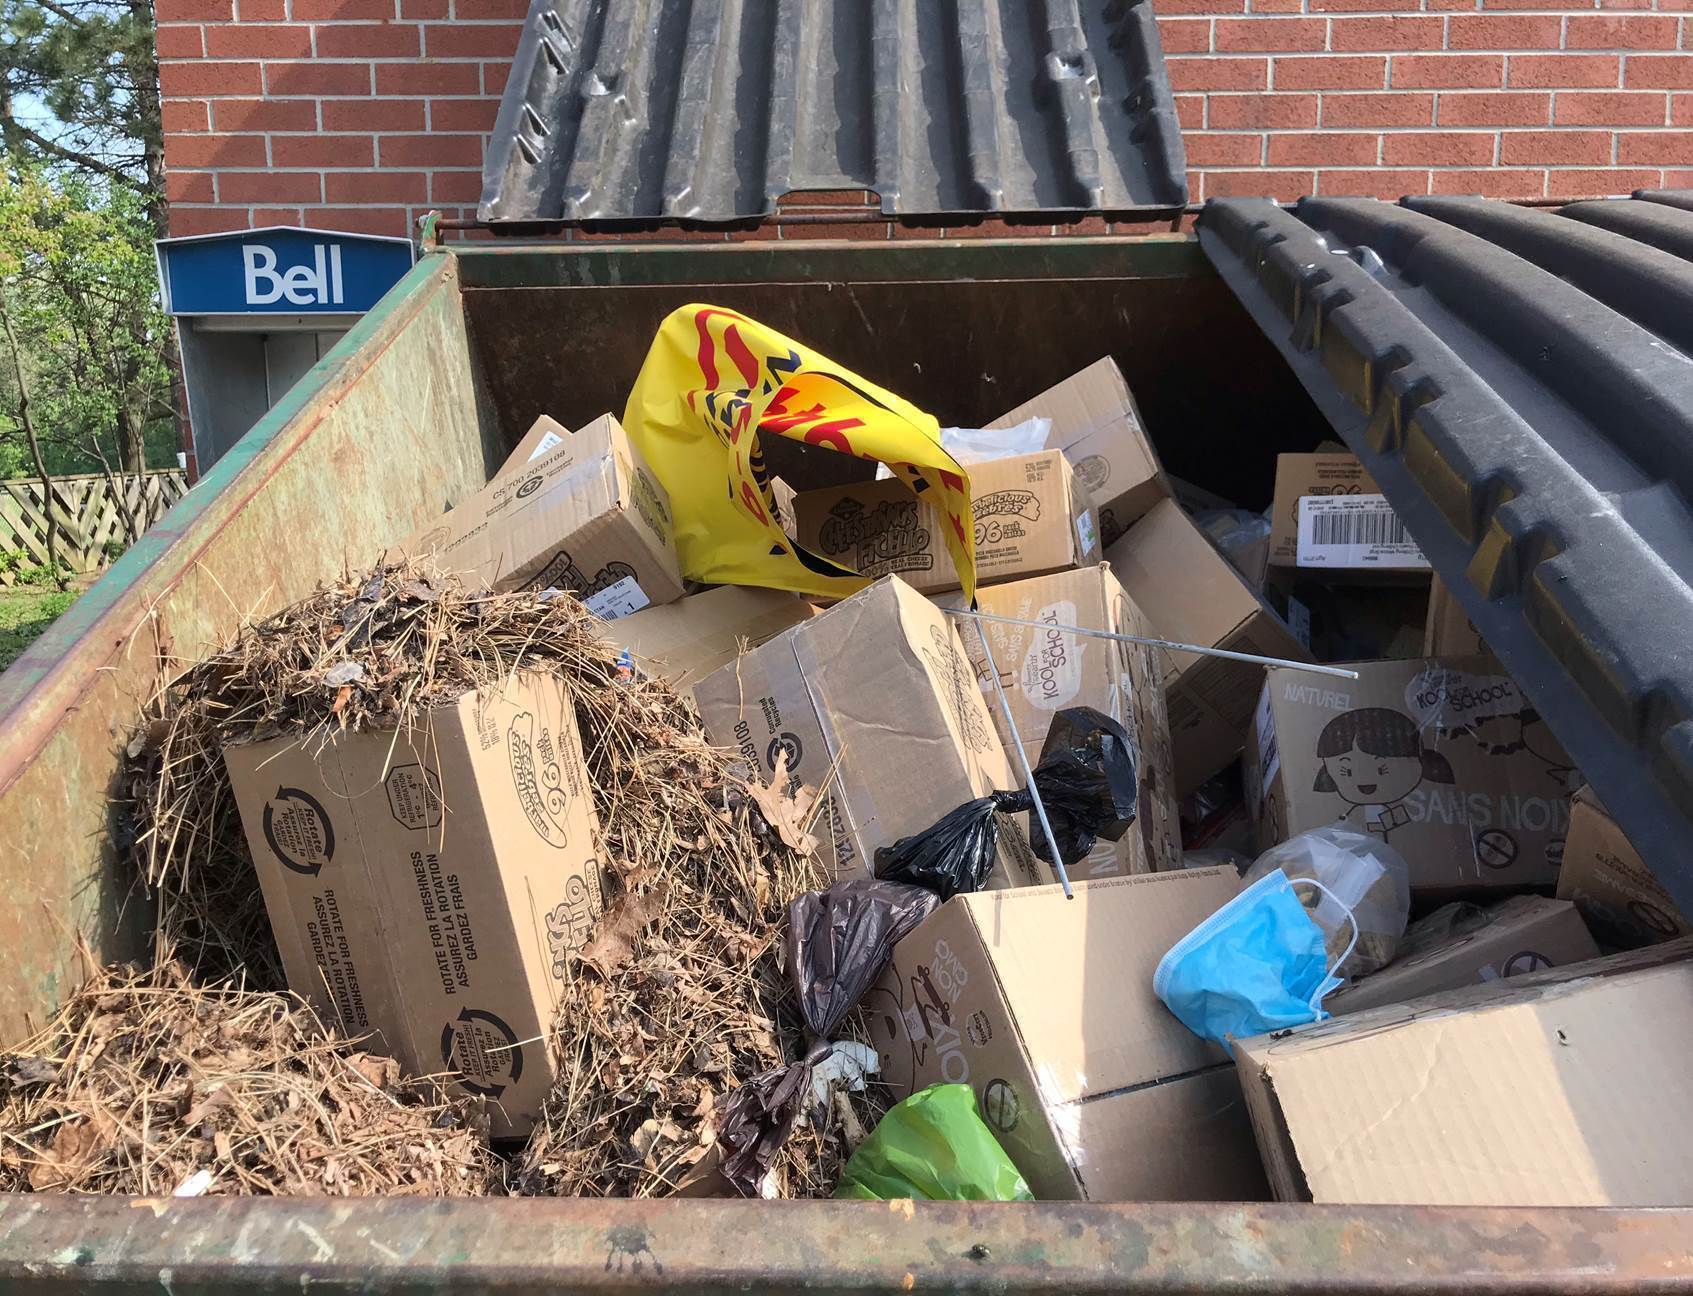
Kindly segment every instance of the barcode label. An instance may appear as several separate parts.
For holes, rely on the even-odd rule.
[[[583,603],[592,612],[608,621],[630,614],[649,605],[650,601],[634,577],[626,576],[603,589],[584,598]]]
[[[1303,496],[1298,501],[1297,566],[1342,568],[1361,567],[1428,569],[1429,563],[1382,494],[1363,494],[1340,496]]]

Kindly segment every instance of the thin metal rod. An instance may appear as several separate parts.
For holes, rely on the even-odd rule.
[[[1262,665],[1278,667],[1354,680],[1359,678],[1358,672],[1346,668],[1257,655],[1154,638],[1135,636],[1078,626],[999,615],[961,609],[942,609],[953,616],[1074,633],[1115,641],[1159,647],[1165,649]]]
[[[1012,745],[1017,755],[1038,819],[1051,853],[1051,863],[1058,876],[1066,899],[1073,899],[1073,890],[1063,862],[1039,791],[1018,730],[984,629],[978,621],[976,628],[994,684],[1001,710],[1011,734]]]

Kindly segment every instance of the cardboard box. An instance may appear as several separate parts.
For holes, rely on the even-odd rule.
[[[990,428],[1010,428],[1038,416],[1052,421],[1047,446],[1065,451],[1098,510],[1102,545],[1110,544],[1171,491],[1134,400],[1116,362],[1108,355],[986,425]]]
[[[751,769],[769,776],[783,753],[795,778],[824,792],[824,808],[814,830],[837,878],[872,876],[875,849],[930,827],[949,810],[992,791],[1019,787],[950,618],[896,577],[888,577],[785,632],[697,683],[694,696],[712,742],[740,750]],[[1001,865],[990,886],[1049,881],[1048,872],[1016,832],[1001,833]]]
[[[1693,950],[1686,941],[1387,1006],[1236,1044],[1236,1058],[1266,1168],[1278,1200],[1349,1204],[1525,1207],[1684,1205],[1693,1199],[1693,1132],[1680,1117],[1693,1099]]]
[[[1584,785],[1573,797],[1568,837],[1557,885],[1557,897],[1575,902],[1595,935],[1607,945],[1627,949],[1693,934],[1693,923],[1689,922],[1591,790]]]
[[[1325,1001],[1324,1006],[1336,1015],[1405,1001],[1434,993],[1598,958],[1600,952],[1574,905],[1541,896],[1515,896],[1487,909],[1458,906],[1473,911],[1458,922],[1455,934],[1449,933],[1442,910],[1410,926],[1396,959],[1388,966],[1340,990]],[[1445,938],[1419,939],[1419,931],[1434,920]]]
[[[1431,579],[1422,654],[1429,657],[1473,656],[1489,651],[1479,633],[1445,583],[1437,576]]]
[[[986,633],[1029,764],[1037,765],[1055,712],[1070,706],[1088,705],[1118,720],[1129,733],[1137,760],[1137,818],[1119,842],[1099,841],[1086,859],[1067,869],[1072,880],[1135,874],[1179,867],[1182,846],[1160,660],[1154,649],[1034,626],[955,620],[955,626],[980,681],[985,701],[1017,778],[1021,775],[978,631]],[[978,594],[978,609],[986,614],[1149,637],[1153,629],[1105,564],[985,588]],[[936,597],[941,606],[963,606],[963,595],[958,593]]]
[[[1269,567],[1282,569],[1305,568],[1331,571],[1426,572],[1429,565],[1370,475],[1351,452],[1278,455],[1272,510]]]
[[[595,812],[571,700],[556,679],[519,673],[502,689],[490,688],[431,711],[417,730],[341,734],[316,754],[292,737],[226,747],[225,762],[290,987],[349,1034],[375,1032],[375,1044],[416,1076],[459,1072],[456,1088],[490,1099],[495,1134],[524,1135],[541,1109],[552,1079],[552,1063],[544,1042],[571,951],[585,941],[604,901]]]
[[[1131,599],[1147,615],[1159,638],[1299,661],[1312,660],[1306,648],[1173,500],[1159,503],[1107,552],[1107,559]],[[1162,652],[1177,796],[1186,795],[1229,764],[1241,750],[1262,684],[1263,668],[1249,663]]]
[[[541,416],[507,458],[491,480],[522,470],[525,466],[563,443],[571,434],[552,419]]]
[[[562,442],[512,473],[502,475],[396,548],[399,554],[432,558],[438,565],[496,591],[555,587],[577,593],[589,608],[607,619],[679,598],[684,590],[674,548],[669,498],[613,416],[607,414],[576,433],[568,433],[550,419],[539,420]]]
[[[1101,552],[1096,515],[1087,491],[1079,486],[1065,455],[1056,449],[985,461],[969,466],[975,534],[977,580],[980,585],[1098,562]],[[943,521],[932,507],[919,501],[905,484],[892,478],[802,492],[792,497],[796,539],[803,548],[873,579],[895,573],[920,592],[937,593],[961,588],[958,573],[944,541]]]
[[[1221,1048],[1189,1032],[1151,992],[1153,970],[1168,948],[1238,891],[1233,870],[1212,868],[1081,883],[1068,901],[1057,886],[980,893],[952,898],[898,944],[889,969],[862,1002],[870,1037],[882,1057],[882,1076],[899,1098],[938,1081],[971,1085],[984,1117],[1038,1198],[1064,1200],[1262,1200],[1266,1189],[1236,1077]]]
[[[779,633],[816,615],[817,609],[798,595],[787,591],[736,586],[722,586],[685,597],[673,603],[645,609],[619,619],[607,628],[606,640],[629,651],[641,669],[682,691],[735,659],[744,648],[756,647]]]
[[[1350,663],[1361,675],[1357,681],[1314,677],[1283,669],[1271,669],[1257,707],[1246,757],[1246,786],[1261,848],[1333,821],[1380,836],[1406,856],[1414,893],[1495,892],[1555,884],[1569,826],[1570,760],[1518,687],[1490,657]]]

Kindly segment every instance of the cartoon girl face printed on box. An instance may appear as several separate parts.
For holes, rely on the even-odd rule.
[[[1322,764],[1313,790],[1337,793],[1345,807],[1338,818],[1380,835],[1385,842],[1392,830],[1410,821],[1402,801],[1424,781],[1454,783],[1454,774],[1445,756],[1424,745],[1416,723],[1403,713],[1389,708],[1362,708],[1343,713],[1327,724],[1319,737],[1316,754]]]

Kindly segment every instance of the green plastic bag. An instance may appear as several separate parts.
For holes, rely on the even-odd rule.
[[[834,1195],[838,1198],[887,1199],[1032,1201],[1034,1195],[978,1114],[973,1090],[962,1084],[935,1084],[895,1105],[853,1154]]]

